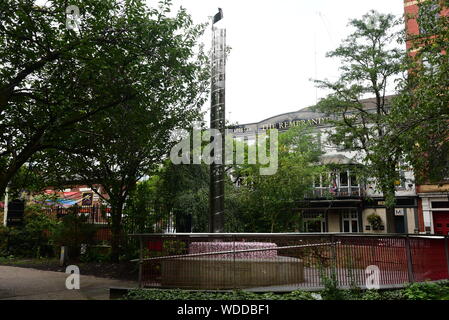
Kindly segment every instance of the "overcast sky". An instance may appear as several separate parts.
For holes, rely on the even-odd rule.
[[[349,34],[350,30],[347,25],[349,19],[360,17],[371,9],[384,13],[403,14],[403,0],[378,0],[374,1],[360,0],[280,0],[276,1],[268,0],[173,0],[174,8],[185,7],[192,16],[196,23],[205,22],[218,11],[218,7],[222,7],[225,17],[223,21],[227,30],[227,43],[232,49],[227,61],[226,102],[226,116],[229,121],[243,123],[257,122],[281,113],[295,111],[314,104],[317,98],[323,97],[325,92],[317,91],[309,79],[314,78],[322,79],[326,78],[333,79],[338,75],[338,60],[326,58],[325,53],[333,49]],[[204,40],[210,49],[210,29]],[[151,5],[157,0],[147,0]]]

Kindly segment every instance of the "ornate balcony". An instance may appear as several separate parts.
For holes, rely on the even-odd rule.
[[[362,187],[360,186],[352,186],[350,187],[314,187],[312,196],[316,198],[341,197],[360,197],[364,195],[364,191]]]

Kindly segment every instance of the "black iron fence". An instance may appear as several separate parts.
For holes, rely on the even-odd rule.
[[[44,209],[47,214],[56,216],[57,218],[61,218],[70,213],[75,214],[83,215],[87,216],[87,223],[96,224],[108,224],[109,219],[110,215],[110,208],[102,205],[97,204],[92,206],[80,206],[76,205],[69,207],[52,207]]]
[[[326,234],[138,234],[131,236],[138,238],[140,243],[140,258],[134,261],[139,263],[139,283],[141,287],[200,289],[249,289],[257,291],[278,291],[323,288],[325,281],[333,281],[340,287],[360,287],[385,288],[413,282],[448,279],[448,237],[438,236],[394,235]]]

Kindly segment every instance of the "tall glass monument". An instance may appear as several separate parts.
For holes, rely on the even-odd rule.
[[[212,154],[214,161],[210,166],[210,182],[209,205],[209,232],[214,233],[219,233],[224,231],[224,165],[225,139],[225,75],[226,53],[226,29],[217,27],[215,24],[223,19],[223,11],[219,8],[219,12],[214,16],[212,26],[212,50],[211,91],[210,129],[217,129],[220,133],[221,144],[218,142],[219,148],[214,149]]]

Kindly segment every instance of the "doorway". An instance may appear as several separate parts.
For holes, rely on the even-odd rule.
[[[395,232],[398,233],[406,233],[405,228],[405,217],[403,216],[395,216],[394,219]]]
[[[433,212],[434,229],[434,233],[440,235],[449,235],[449,211],[445,211],[441,212]]]

